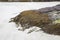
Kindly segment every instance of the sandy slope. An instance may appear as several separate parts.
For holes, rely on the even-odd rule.
[[[59,4],[60,4],[60,2],[53,2],[47,3],[49,2],[45,3],[14,3],[16,2],[10,3],[12,2],[8,3],[9,2],[3,3],[1,1],[0,6],[0,40],[60,40],[60,36],[57,36],[56,34],[56,36],[43,33],[42,31],[36,32],[32,32],[31,34],[27,34],[27,32],[26,31],[22,32],[23,31],[18,31],[15,24],[13,23],[8,23],[8,22],[10,18],[15,16],[21,12],[21,11],[33,9],[37,9],[45,7],[52,6]]]

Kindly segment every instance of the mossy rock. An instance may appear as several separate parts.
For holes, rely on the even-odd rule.
[[[58,19],[53,22],[55,23],[60,23],[60,19]]]

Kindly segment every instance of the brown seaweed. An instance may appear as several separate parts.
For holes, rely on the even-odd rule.
[[[45,32],[45,33],[57,35],[60,35],[60,23],[58,23],[56,24],[48,25],[44,26],[41,30]]]
[[[41,25],[45,25],[51,23],[51,21],[48,16],[49,15],[38,12],[34,10],[29,10],[25,11],[21,12],[22,13],[17,16],[13,18],[14,19],[9,22],[15,22],[18,26],[20,23],[22,28],[23,26],[23,30],[24,30],[33,26],[41,27]]]

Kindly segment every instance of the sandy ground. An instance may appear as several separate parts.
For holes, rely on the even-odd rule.
[[[15,24],[13,23],[8,23],[10,19],[11,18],[17,15],[21,12],[25,10],[36,9],[43,8],[44,7],[53,6],[59,4],[60,4],[60,2],[52,2],[48,3],[50,2],[43,3],[45,2],[36,3],[30,2],[32,3],[23,3],[15,2],[17,3],[13,2],[8,3],[10,2],[2,2],[4,3],[0,2],[0,40],[60,40],[60,36],[55,35],[51,35],[41,32],[43,31],[35,32],[30,33],[32,34],[27,34],[28,28],[27,31],[21,32],[23,31],[18,31]]]

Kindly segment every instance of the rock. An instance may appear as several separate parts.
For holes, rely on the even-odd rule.
[[[47,13],[53,11],[60,11],[60,4],[57,5],[52,7],[47,7],[39,9],[38,11],[43,13]]]

